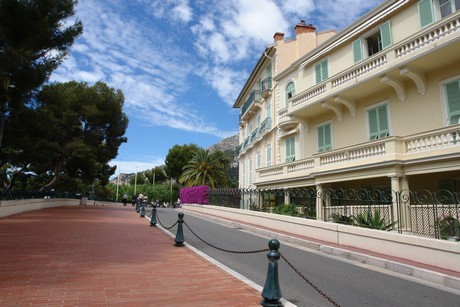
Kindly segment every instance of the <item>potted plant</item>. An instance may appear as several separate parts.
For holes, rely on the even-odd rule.
[[[442,216],[437,219],[437,223],[436,223],[438,228],[440,237],[443,239],[451,241],[458,241],[460,238],[460,223],[458,219],[449,214],[450,215],[444,216]]]

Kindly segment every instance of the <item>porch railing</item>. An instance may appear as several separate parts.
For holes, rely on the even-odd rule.
[[[445,190],[435,191],[392,191],[388,189],[328,189],[320,190],[310,187],[299,187],[297,188],[248,189],[213,189],[209,191],[209,204],[271,213],[276,214],[282,214],[311,219],[316,219],[325,221],[398,232],[420,236],[439,239],[460,240],[460,194]]]

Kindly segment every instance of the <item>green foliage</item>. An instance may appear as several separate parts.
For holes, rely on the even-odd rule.
[[[192,158],[195,153],[199,150],[198,146],[194,144],[188,145],[176,145],[170,149],[165,159],[165,172],[169,178],[178,179],[180,176],[184,167]]]
[[[156,184],[153,186],[150,184],[140,184],[136,185],[136,194],[138,195],[141,193],[148,196],[149,201],[153,201],[157,199],[161,202],[175,202],[179,197],[179,192],[180,186],[177,184],[173,184],[171,185],[169,181],[161,184]],[[123,194],[127,194],[130,200],[134,192],[134,185],[119,185],[118,194],[118,200],[121,201]],[[111,183],[106,186],[111,192],[112,197],[111,200],[116,200],[116,185]]]
[[[79,180],[83,185],[91,184],[97,179],[103,185],[107,184],[110,176],[114,173],[115,167],[109,167],[108,162],[117,156],[119,146],[127,140],[124,136],[128,123],[128,119],[122,111],[124,97],[121,91],[108,87],[105,83],[99,82],[93,86],[73,81],[65,83],[54,83],[43,87],[36,97],[35,105],[17,110],[10,118],[5,134],[5,140],[8,146],[1,151],[1,160],[9,163],[11,169],[15,169],[16,173],[12,175],[5,172],[0,174],[3,181],[11,186],[14,182],[14,175],[27,174],[33,179],[33,188],[47,189],[56,188],[72,187],[72,183],[65,183],[74,179],[76,184]]]
[[[0,120],[4,121],[17,109],[25,105],[30,94],[47,81],[52,71],[56,69],[65,57],[74,41],[82,32],[83,28],[80,21],[75,21],[72,25],[67,20],[74,15],[74,6],[77,1],[69,0],[32,0],[28,1],[8,0],[2,0],[0,6]],[[2,146],[3,129],[0,123],[0,146]]]
[[[183,171],[179,179],[180,183],[186,186],[195,186],[206,185],[211,188],[222,187],[226,187],[229,181],[227,171],[229,164],[228,159],[223,155],[221,151],[218,151],[211,153],[208,150],[200,149],[195,154],[186,166],[184,166]]]
[[[443,239],[446,239],[450,237],[460,237],[460,221],[456,218],[451,215],[446,215],[448,216],[444,216],[437,219],[436,224],[439,230],[440,237]]]
[[[357,226],[375,229],[382,230],[389,230],[393,229],[396,222],[391,222],[387,221],[384,217],[381,217],[381,215],[380,210],[375,210],[374,213],[372,211],[368,211],[365,213],[359,213],[355,216],[353,218],[353,224]]]
[[[298,216],[300,215],[295,204],[280,204],[274,208],[272,212],[278,214],[283,215]]]
[[[333,213],[331,216],[333,220],[335,223],[339,223],[348,225],[352,225],[354,221],[354,218],[352,217],[347,216],[337,213]]]

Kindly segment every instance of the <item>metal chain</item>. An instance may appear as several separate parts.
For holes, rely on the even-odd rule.
[[[158,213],[157,214],[156,213],[157,219],[160,225],[167,230],[171,229],[172,228],[178,224],[178,221],[177,221],[170,227],[166,227],[161,223]],[[152,214],[151,216],[153,215],[153,211],[152,210]]]
[[[299,271],[285,258],[283,254],[280,253],[281,257],[288,265],[292,269],[310,286],[317,292],[327,300],[333,305],[337,307],[340,307],[340,305],[333,300],[315,285],[309,280]]]
[[[221,248],[207,242],[196,234],[188,225],[184,220],[184,222],[185,226],[190,230],[192,234],[193,234],[199,239],[206,244],[218,250],[230,253],[243,254],[249,254],[256,253],[265,252],[269,251],[269,249],[265,249],[250,251],[234,251]]]

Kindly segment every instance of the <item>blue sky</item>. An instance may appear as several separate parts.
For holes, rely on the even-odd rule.
[[[238,130],[238,110],[232,108],[234,102],[265,47],[273,43],[274,32],[284,32],[286,40],[294,37],[293,28],[301,19],[317,27],[317,32],[332,29],[340,30],[383,1],[376,0],[225,0],[79,0],[75,16],[83,22],[84,32],[72,47],[70,55],[53,74],[50,81],[64,82],[74,80],[91,84],[101,80],[116,89],[121,89],[125,96],[124,111],[129,119],[129,126],[126,132],[128,142],[121,145],[118,157],[110,163],[118,166],[116,174],[146,170],[163,164],[166,155],[173,146],[193,143],[206,148],[226,137],[236,134]]]

